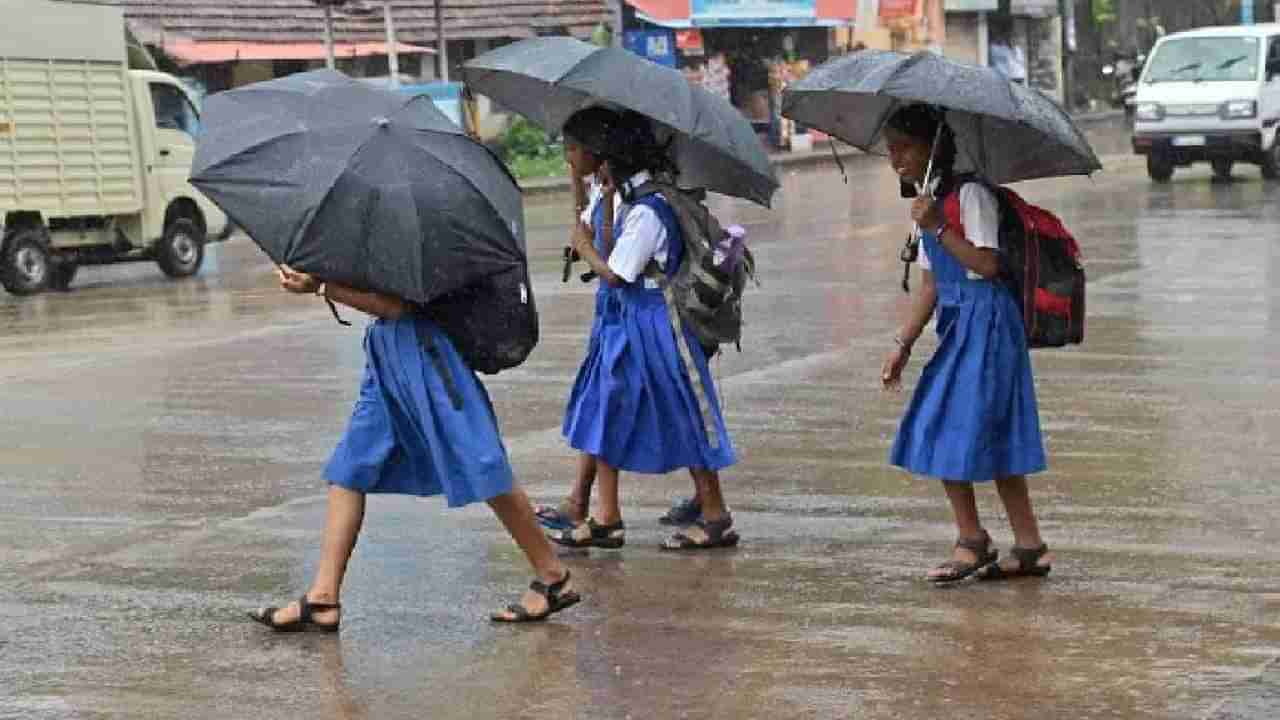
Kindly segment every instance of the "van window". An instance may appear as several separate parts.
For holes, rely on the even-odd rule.
[[[199,130],[199,115],[183,93],[176,87],[161,83],[152,83],[150,87],[157,128],[181,131],[195,137]]]
[[[1212,82],[1257,80],[1259,71],[1260,41],[1257,37],[1190,37],[1167,40],[1159,46],[1149,64],[1145,79],[1148,83],[1171,82]]]

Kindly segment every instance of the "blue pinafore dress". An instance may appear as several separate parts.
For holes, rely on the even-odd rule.
[[[989,280],[969,278],[966,269],[930,234],[925,234],[921,244],[930,262],[937,290],[937,329],[940,345],[925,367],[892,447],[890,462],[916,475],[949,481],[974,483],[1039,472],[1046,468],[1032,369],[1021,313],[1012,294],[1003,286]]]
[[[420,316],[407,314],[396,320],[377,319],[368,326],[364,340],[366,363],[359,396],[346,431],[323,471],[329,483],[362,493],[385,493],[424,496],[445,495],[450,508],[484,501],[513,491],[513,475],[489,396],[475,373],[468,368],[445,333],[435,324]]]
[[[709,422],[705,424],[695,392],[684,366],[662,290],[647,287],[644,279],[615,288],[602,281],[597,294],[597,312],[587,353],[570,395],[562,430],[571,447],[598,458],[623,471],[660,475],[682,468],[719,470],[736,463],[736,455],[723,419],[718,394],[703,350],[690,331],[685,331],[690,356],[705,389]],[[665,276],[673,276],[683,256],[683,236],[673,210],[661,195],[650,195],[635,201],[651,208],[663,224],[669,240]],[[600,207],[593,221],[596,248],[603,253],[603,214]],[[615,238],[622,233],[624,215],[615,222]],[[708,424],[715,435],[714,441],[708,434]]]

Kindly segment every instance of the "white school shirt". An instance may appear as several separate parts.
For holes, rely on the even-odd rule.
[[[669,256],[667,231],[656,212],[647,205],[623,205],[620,210],[615,205],[615,212],[622,212],[622,226],[607,263],[611,270],[628,283],[633,283],[642,276],[650,260],[654,260],[663,269]],[[648,172],[641,172],[632,177],[629,182],[633,188],[639,187],[650,180]],[[656,289],[658,284],[650,279],[645,279],[645,288]],[[620,203],[621,193],[615,196]]]
[[[966,239],[976,247],[999,250],[999,208],[998,201],[991,191],[979,183],[971,182],[962,186],[959,195],[962,222]],[[926,252],[922,249],[917,258],[922,270],[931,270],[931,263]],[[982,275],[967,270],[967,276],[971,279],[982,279]]]

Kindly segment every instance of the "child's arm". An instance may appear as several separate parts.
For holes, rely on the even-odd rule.
[[[367,314],[390,320],[398,319],[410,311],[410,305],[397,297],[381,293],[360,290],[336,283],[324,283],[322,287],[323,297],[350,307]]]
[[[297,294],[319,294],[328,299],[381,318],[393,320],[399,318],[411,310],[409,304],[397,297],[381,293],[360,290],[336,283],[325,283],[306,273],[296,271],[286,265],[282,265],[277,267],[277,274],[284,289]]]
[[[900,382],[902,373],[911,354],[912,348],[933,315],[937,300],[937,290],[933,273],[926,269],[922,275],[922,280],[913,298],[910,312],[907,321],[895,337],[895,346],[885,361],[882,372],[882,383],[887,387],[895,386]]]
[[[944,231],[938,234],[938,240],[948,252],[966,269],[988,280],[995,278],[999,272],[999,258],[996,249],[976,247],[958,228],[943,225],[946,221],[938,202],[931,198],[922,196],[913,201],[911,217],[926,231],[932,233],[940,228]]]

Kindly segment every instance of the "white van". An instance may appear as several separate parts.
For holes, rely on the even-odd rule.
[[[1265,179],[1280,179],[1280,145],[1277,141],[1277,129],[1280,125],[1280,24],[1255,25],[1201,29],[1164,36],[1152,50],[1140,80],[1136,102],[1133,144],[1136,154],[1146,155],[1149,177],[1156,182],[1169,182],[1176,168],[1209,161],[1219,179],[1229,177],[1235,162],[1258,164]]]

